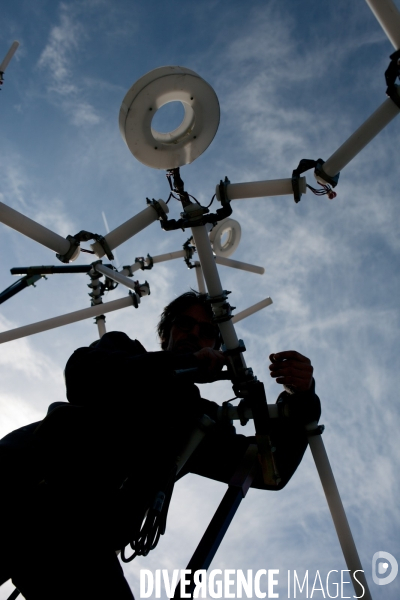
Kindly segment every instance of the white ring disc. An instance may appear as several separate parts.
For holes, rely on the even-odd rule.
[[[236,250],[240,242],[241,236],[241,227],[238,221],[230,218],[226,218],[218,223],[211,231],[209,234],[209,238],[214,252],[217,256],[228,257]],[[227,236],[226,240],[222,240],[225,234]]]
[[[155,169],[170,169],[179,167],[192,162],[205,151],[215,136],[219,124],[220,114],[218,99],[212,87],[192,70],[182,67],[167,66],[158,68],[148,73],[138,80],[129,90],[122,103],[119,116],[120,132],[132,154],[142,163]],[[150,126],[156,111],[166,104],[174,101],[181,101],[185,111],[182,123],[174,130],[168,133],[157,132]]]

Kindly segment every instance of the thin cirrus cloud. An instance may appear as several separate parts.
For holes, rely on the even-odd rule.
[[[48,84],[48,92],[56,97],[56,101],[60,100],[64,111],[68,114],[73,125],[77,126],[90,125],[96,125],[102,120],[100,115],[93,105],[85,101],[80,90],[81,81],[75,79],[76,67],[75,63],[79,56],[79,52],[82,48],[82,39],[85,39],[85,29],[76,19],[73,10],[69,11],[67,6],[63,4],[59,20],[59,24],[51,29],[48,41],[38,61],[38,68],[47,72]]]

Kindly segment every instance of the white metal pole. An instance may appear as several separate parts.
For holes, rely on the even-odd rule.
[[[202,270],[201,265],[199,261],[195,261],[195,271],[197,282],[198,289],[199,293],[204,294],[205,294],[207,290],[206,289],[205,283]]]
[[[237,406],[224,405],[219,407],[217,413],[217,421],[222,420],[241,420],[243,416],[248,420],[253,419],[253,415],[252,411],[250,407],[245,408],[243,412],[238,410]],[[275,419],[279,418],[279,410],[277,404],[268,404],[268,410],[270,419]]]
[[[179,258],[185,257],[187,253],[183,250],[167,253],[160,255],[150,257],[154,264]],[[119,272],[123,275],[129,275],[129,273],[133,273],[138,270],[142,267],[141,263],[136,262],[128,268],[124,268]],[[148,259],[145,259],[146,264]]]
[[[125,222],[115,229],[104,236],[111,251],[141,231],[152,223],[158,220],[159,216],[154,207],[151,205],[130,219]],[[99,242],[95,242],[91,247],[97,256],[101,259],[105,254],[104,250]],[[158,202],[165,213],[169,211],[168,207],[161,199]]]
[[[338,173],[387,125],[399,114],[400,110],[394,102],[388,97],[382,104],[340,147],[323,165],[324,172],[332,177]],[[399,94],[399,86],[396,86]]]
[[[197,250],[209,295],[212,297],[222,296],[223,290],[206,228],[205,225],[191,228],[195,245]],[[229,320],[218,324],[226,347],[229,350],[239,347],[239,341],[234,328],[233,323]],[[218,316],[218,303],[213,303],[213,309]],[[244,359],[242,354],[243,366],[245,367]]]
[[[263,300],[234,315],[232,319],[232,323],[236,323],[257,312],[273,303],[272,298],[268,297]]]
[[[0,73],[4,73],[10,61],[17,49],[19,45],[19,41],[14,41],[5,57],[0,65]]]
[[[94,269],[98,272],[103,274],[110,279],[127,287],[135,291],[137,284],[127,277],[119,272],[114,271],[108,267],[104,265],[100,264],[95,264]]]
[[[128,267],[124,268],[120,271],[118,272],[122,275],[128,276],[132,276],[134,272],[135,272],[141,269],[141,263],[137,262]]]
[[[152,257],[153,262],[154,264],[179,258],[182,258],[186,256],[186,251],[184,250],[178,250],[180,251],[176,251],[159,255]]]
[[[367,600],[372,600],[368,586],[353,538],[340,496],[324,445],[321,435],[310,435],[308,439],[310,447],[323,488],[343,553],[348,568],[352,575],[352,581],[357,597]],[[316,422],[307,427],[312,430],[317,426]],[[362,587],[366,588],[364,593]]]
[[[276,180],[268,180],[255,182],[237,183],[229,183],[226,187],[226,193],[229,200],[274,196],[285,195],[293,195],[292,179],[278,179]],[[307,190],[305,177],[300,177],[299,182],[300,191],[305,194]],[[220,202],[219,184],[216,187],[216,197]]]
[[[76,311],[63,315],[27,325],[0,333],[0,344],[59,327],[110,312],[134,305],[132,296],[130,296],[103,304],[98,305]]]
[[[64,255],[70,248],[70,242],[66,239],[57,234],[8,206],[0,201],[0,221],[19,232],[59,254]],[[79,253],[79,248],[77,248],[76,254],[71,260],[77,257]]]
[[[399,11],[392,0],[366,0],[367,3],[392,44],[396,50],[400,48],[400,15]]]
[[[105,316],[102,314],[96,318],[96,323],[98,328],[99,338],[103,338],[102,337],[106,332],[105,320]]]
[[[216,263],[221,265],[246,271],[262,275],[266,270],[262,267],[246,263],[217,255],[215,258]]]

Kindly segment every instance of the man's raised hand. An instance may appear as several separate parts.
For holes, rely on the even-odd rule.
[[[306,391],[311,388],[313,375],[313,368],[310,359],[293,350],[289,350],[269,355],[272,364],[269,365],[270,373],[271,377],[275,378],[277,383],[287,386],[294,391]]]

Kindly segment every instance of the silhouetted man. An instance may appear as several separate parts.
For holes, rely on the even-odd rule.
[[[194,382],[176,375],[177,370],[196,368],[195,381],[203,383],[217,380],[226,361],[224,354],[219,350],[221,342],[218,328],[212,321],[212,310],[204,295],[190,292],[177,298],[164,309],[158,327],[162,352],[147,352],[141,344],[120,332],[109,332],[91,346],[77,349],[67,363],[65,371],[68,403],[54,403],[44,420],[11,433],[0,442],[0,449],[8,460],[8,509],[11,516],[3,545],[3,581],[10,577],[27,600],[63,600],[95,598],[132,599],[132,594],[124,577],[116,552],[130,544],[131,552],[145,554],[160,531],[153,531],[154,500],[162,489],[166,497],[162,514],[157,517],[164,521],[176,474],[176,458],[186,444],[200,417],[205,414],[217,423],[195,451],[178,476],[191,472],[228,483],[252,439],[238,434],[229,422],[218,422],[218,405],[203,398]],[[313,371],[310,360],[293,350],[271,355],[270,374],[277,382],[289,387],[280,396],[280,401],[293,412],[298,407],[306,411],[309,419],[318,420],[320,414],[319,401],[314,392]],[[252,487],[278,491],[288,482],[301,460],[307,444],[301,419],[273,419],[271,423],[281,483],[263,481],[261,469],[256,474]]]

